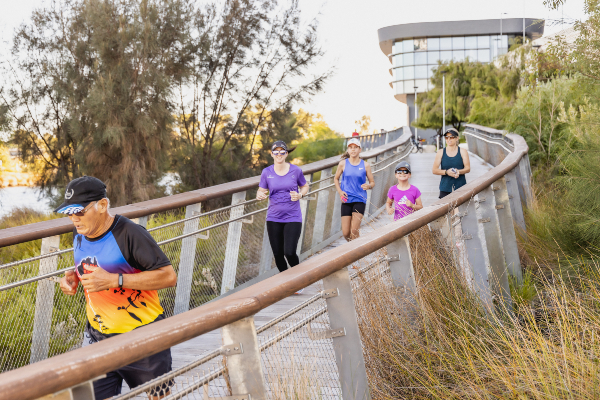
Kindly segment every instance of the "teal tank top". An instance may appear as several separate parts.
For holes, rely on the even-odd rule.
[[[441,191],[448,192],[452,192],[463,186],[467,184],[465,175],[460,175],[459,178],[454,178],[450,176],[443,175],[440,182],[439,189]],[[460,148],[455,156],[451,157],[447,155],[446,148],[443,149],[443,154],[440,166],[440,169],[444,170],[448,170],[452,168],[455,168],[459,170],[464,168],[464,164],[461,153]]]
[[[342,176],[341,187],[342,191],[346,192],[348,196],[347,203],[359,202],[366,203],[367,199],[367,194],[366,190],[362,189],[361,185],[365,183],[367,179],[365,166],[363,159],[356,167],[349,162],[349,159],[346,159]]]

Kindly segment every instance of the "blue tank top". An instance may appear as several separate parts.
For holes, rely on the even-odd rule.
[[[453,157],[448,156],[445,147],[443,150],[443,154],[440,166],[440,169],[444,170],[448,170],[452,168],[455,168],[459,170],[464,168],[464,164],[461,153],[460,148],[459,147],[457,154]],[[444,175],[441,178],[439,189],[440,191],[451,192],[467,184],[465,175],[460,175],[457,179],[450,176]]]
[[[361,188],[362,184],[366,183],[366,171],[363,159],[356,167],[349,162],[349,159],[346,159],[342,176],[341,187],[342,191],[346,192],[348,196],[347,203],[358,202],[366,203],[367,199],[367,191]]]

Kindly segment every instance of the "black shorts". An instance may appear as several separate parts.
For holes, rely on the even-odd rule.
[[[134,388],[171,371],[172,369],[172,361],[171,350],[167,349],[158,353],[132,363],[128,365],[106,374],[106,377],[93,382],[95,399],[100,400],[111,398],[117,395],[121,394],[123,380],[126,382],[130,389]],[[104,339],[103,335],[94,329],[90,327],[88,321],[84,334],[84,346],[97,342]],[[174,380],[169,380],[147,391],[150,396],[164,396],[174,384]]]
[[[366,203],[360,202],[354,202],[350,203],[342,203],[341,206],[341,215],[342,217],[347,216],[351,216],[355,212],[364,215],[366,206]]]
[[[440,191],[439,199],[440,197],[440,199],[447,196],[453,192]]]

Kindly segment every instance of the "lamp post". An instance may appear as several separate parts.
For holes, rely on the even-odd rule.
[[[417,95],[417,91],[418,87],[416,86],[414,86],[415,96],[414,106],[415,108],[414,119],[416,123],[416,121],[418,117]],[[415,139],[418,140],[418,129],[415,125]]]
[[[443,72],[442,70],[443,86],[442,98],[443,114],[443,119],[442,140],[442,147],[445,147],[445,135],[446,127],[445,118],[446,114],[445,99],[445,75],[447,72],[445,69]]]

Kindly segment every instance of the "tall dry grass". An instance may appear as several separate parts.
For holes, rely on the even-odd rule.
[[[600,264],[597,259],[583,263],[576,269],[568,267],[569,273],[530,272],[526,289],[513,283],[513,295],[534,291],[534,296],[524,296],[514,303],[514,310],[507,310],[498,305],[498,312],[492,315],[485,312],[467,286],[454,261],[435,234],[425,227],[410,235],[412,257],[418,284],[418,296],[408,296],[392,286],[389,280],[365,280],[357,294],[357,309],[371,389],[374,399],[589,399],[600,398],[600,368],[597,356],[600,352]]]

